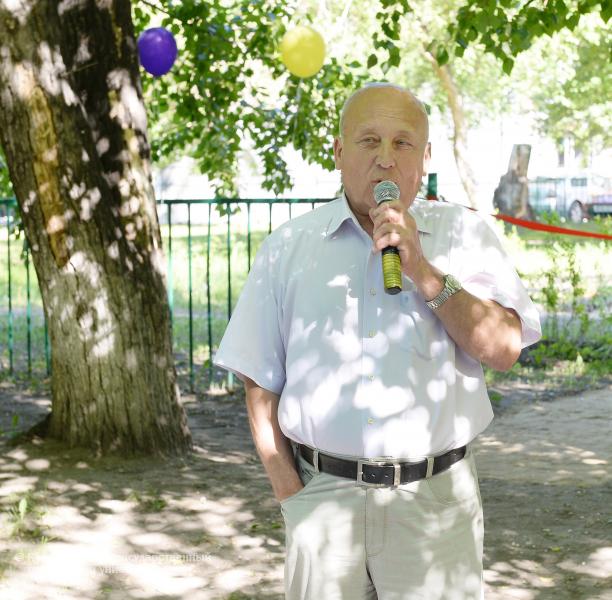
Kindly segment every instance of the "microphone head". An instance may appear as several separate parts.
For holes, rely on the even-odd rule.
[[[387,201],[395,200],[399,199],[400,195],[400,191],[398,186],[392,181],[387,180],[378,183],[374,189],[374,197],[377,204]]]

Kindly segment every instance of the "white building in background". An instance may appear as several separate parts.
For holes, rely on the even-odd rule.
[[[167,223],[167,206],[163,204],[163,200],[198,199],[211,199],[215,197],[214,191],[207,177],[197,173],[196,160],[186,157],[162,169],[155,169],[153,179],[160,219],[162,223]],[[327,171],[319,166],[305,162],[296,150],[286,148],[284,157],[287,162],[293,186],[279,198],[326,199],[334,198],[340,190],[340,173],[336,171]],[[255,172],[247,161],[241,161],[238,188],[240,198],[273,200],[277,197],[270,191],[263,188],[263,177]],[[252,226],[262,228],[268,226],[269,210],[265,203],[252,209]],[[172,207],[172,223],[183,223],[187,221],[187,206],[178,204]],[[207,206],[199,207],[192,206],[192,223],[207,223]],[[273,209],[273,223],[275,227],[288,218],[288,208],[276,205]],[[292,217],[312,209],[310,204],[292,206]],[[232,218],[246,226],[246,211],[242,210],[240,215]]]
[[[469,133],[468,145],[470,162],[477,182],[477,205],[484,212],[491,212],[493,195],[501,177],[506,171],[514,144],[528,144],[532,146],[528,173],[531,180],[539,175],[551,176],[570,175],[581,170],[571,147],[566,148],[564,164],[559,166],[559,152],[552,140],[538,136],[533,119],[526,116],[505,116],[495,121],[483,122]],[[469,204],[456,167],[452,144],[452,131],[446,119],[435,113],[430,117],[430,139],[432,146],[432,157],[430,171],[438,174],[438,193],[448,201],[463,204]],[[198,174],[194,159],[184,158],[170,166],[155,171],[154,182],[157,200],[214,198],[213,188],[206,177]],[[284,157],[288,164],[293,187],[280,197],[289,198],[333,198],[340,190],[340,174],[336,171],[329,172],[318,166],[306,163],[294,149],[286,149]],[[238,186],[241,198],[275,198],[272,193],[262,188],[262,177],[253,171],[252,160],[241,163]],[[604,175],[612,172],[612,148],[591,160],[591,170]],[[173,206],[172,222],[186,222],[186,206]],[[203,211],[192,208],[192,222],[205,222]],[[277,224],[288,218],[279,214],[280,206],[274,208],[273,223]],[[307,205],[292,208],[292,217],[311,208]],[[159,206],[160,219],[166,223],[166,206]],[[267,213],[260,218],[267,224]],[[254,211],[252,215],[260,215],[263,211]]]

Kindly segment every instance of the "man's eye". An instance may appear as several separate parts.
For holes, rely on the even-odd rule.
[[[406,140],[400,140],[396,143],[400,146],[403,147],[411,147],[412,145],[412,143]]]
[[[376,139],[372,137],[365,137],[367,138],[362,138],[361,143],[371,144],[376,142]]]

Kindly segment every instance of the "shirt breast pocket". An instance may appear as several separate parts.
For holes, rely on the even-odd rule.
[[[450,339],[441,322],[432,310],[428,308],[424,301],[417,292],[409,291],[399,293],[400,299],[399,308],[400,312],[399,316],[401,327],[400,345],[404,350],[415,353],[424,358],[435,358],[446,350]]]

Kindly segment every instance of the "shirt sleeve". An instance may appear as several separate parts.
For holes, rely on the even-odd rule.
[[[487,222],[475,214],[466,215],[461,238],[453,241],[460,250],[453,255],[451,273],[455,274],[466,290],[478,298],[493,300],[505,307],[514,309],[520,318],[522,326],[522,348],[526,347],[538,341],[541,337],[541,330],[539,314],[495,232]]]
[[[242,381],[246,377],[250,378],[260,387],[280,395],[285,383],[285,352],[280,325],[281,310],[278,300],[278,291],[274,275],[278,253],[274,257],[268,237],[260,247],[229,323],[213,360],[213,364],[235,373]]]

